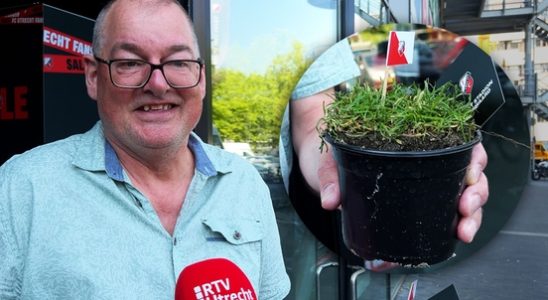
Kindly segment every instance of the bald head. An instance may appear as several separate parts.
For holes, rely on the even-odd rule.
[[[191,32],[193,41],[193,51],[196,56],[199,56],[199,48],[191,19],[186,11],[177,0],[112,0],[102,8],[98,16],[94,27],[92,45],[93,43],[93,53],[99,56],[103,56],[104,46],[104,38],[108,33],[112,17],[116,19],[119,15],[124,13],[124,8],[129,6],[134,7],[144,12],[150,11],[151,13],[157,10],[161,6],[172,6],[175,8],[180,9],[183,14],[183,19],[188,26]]]

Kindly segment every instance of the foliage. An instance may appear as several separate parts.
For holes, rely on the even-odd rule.
[[[490,54],[495,50],[496,50],[497,44],[496,42],[492,42],[489,35],[479,35],[477,39],[479,48],[483,50],[485,53]]]
[[[359,39],[363,41],[367,41],[370,42],[375,45],[385,40],[391,30],[394,30],[394,24],[384,24],[370,28],[367,30],[363,30],[358,33]]]
[[[376,140],[369,143],[374,145],[391,144],[390,150],[397,149],[394,145],[415,144],[401,147],[406,150],[423,150],[431,148],[426,144],[437,141],[444,143],[448,141],[459,143],[464,143],[473,139],[476,128],[473,118],[473,109],[469,98],[464,97],[457,87],[449,83],[436,88],[426,83],[421,86],[416,85],[406,86],[396,83],[387,94],[383,101],[381,89],[374,89],[366,85],[360,85],[345,93],[341,92],[336,94],[334,102],[326,108],[326,114],[322,121],[323,131],[338,141],[355,145],[365,144],[369,140]],[[379,146],[374,148],[383,148]]]
[[[304,56],[302,44],[294,43],[292,51],[274,58],[264,74],[246,74],[240,71],[229,69],[221,69],[214,71],[212,100],[213,110],[213,121],[223,139],[227,140],[250,143],[254,147],[267,145],[273,147],[277,146],[281,122],[284,110],[292,91],[298,80],[310,63]]]

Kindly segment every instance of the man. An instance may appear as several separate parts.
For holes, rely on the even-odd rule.
[[[0,299],[173,299],[177,277],[187,265],[210,258],[223,256],[238,265],[250,280],[259,299],[281,299],[289,292],[289,281],[284,267],[277,228],[268,189],[254,168],[238,157],[203,143],[192,133],[201,113],[205,87],[204,69],[191,23],[183,8],[174,0],[114,0],[103,9],[96,22],[93,41],[94,56],[86,57],[86,82],[88,93],[97,102],[100,121],[87,133],[39,147],[11,159],[0,167]]]

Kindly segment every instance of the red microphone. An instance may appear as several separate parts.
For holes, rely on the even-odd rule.
[[[201,261],[190,265],[183,269],[177,281],[175,293],[175,300],[257,300],[256,295],[251,283],[247,277],[239,267],[229,260],[224,258],[214,258]]]

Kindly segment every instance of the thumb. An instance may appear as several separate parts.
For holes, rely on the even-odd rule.
[[[320,189],[320,195],[323,208],[329,210],[333,210],[337,208],[340,204],[340,191],[339,187],[337,166],[335,161],[332,156],[331,151],[324,151],[320,156],[319,164],[318,169],[318,173]]]

